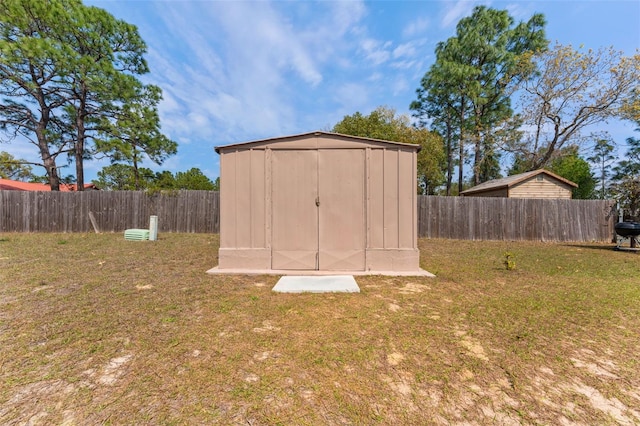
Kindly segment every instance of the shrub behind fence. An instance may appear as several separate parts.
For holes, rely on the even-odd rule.
[[[159,232],[219,233],[219,193],[211,191],[184,191],[150,194],[139,191],[32,192],[24,191],[0,191],[0,232],[93,232],[96,227],[99,232],[120,232],[132,228],[148,228],[150,215],[158,215]],[[592,241],[611,241],[615,222],[614,202],[606,200],[516,199],[498,198],[418,196],[418,229],[419,237],[480,240]]]

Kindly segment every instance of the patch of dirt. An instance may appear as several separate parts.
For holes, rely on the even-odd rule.
[[[257,383],[260,379],[260,377],[258,375],[251,373],[248,374],[244,376],[244,381],[248,383]]]
[[[418,409],[413,401],[412,396],[414,392],[413,377],[407,372],[400,372],[397,376],[393,378],[386,375],[382,375],[381,378],[399,398],[398,402],[400,402],[404,410],[411,412],[416,412]]]
[[[271,358],[276,359],[274,358],[279,358],[280,354],[274,352],[268,351],[264,351],[259,353],[254,354],[253,358],[257,361],[265,361]]]
[[[97,382],[104,385],[111,385],[115,384],[120,377],[124,374],[123,366],[129,362],[134,355],[128,354],[123,356],[114,358],[109,361],[106,366],[103,367],[103,372],[101,376],[97,379]]]
[[[0,421],[5,425],[7,420],[13,418],[8,415],[16,416],[16,413],[20,413],[19,418],[27,420],[22,424],[30,425],[41,424],[51,424],[52,420],[46,420],[50,415],[48,406],[62,405],[64,400],[70,395],[74,393],[77,389],[75,385],[62,380],[50,380],[31,383],[23,386],[6,402],[0,406]],[[68,423],[73,424],[73,417],[69,412],[66,417]]]
[[[150,284],[145,284],[147,285],[136,285],[136,289],[139,290],[148,290],[153,288],[154,286]]]
[[[314,392],[311,390],[307,389],[303,389],[299,392],[301,396],[304,400],[309,401],[313,400],[314,396]]]
[[[489,360],[484,349],[478,340],[471,337],[467,335],[464,331],[459,330],[455,332],[456,336],[461,338],[459,341],[460,345],[466,349],[468,354],[484,361],[489,361]]]
[[[4,305],[13,303],[19,300],[18,297],[14,296],[4,296],[0,297],[0,305]]]
[[[402,308],[398,305],[393,303],[389,303],[388,308],[391,312],[396,312],[400,310]]]
[[[427,290],[431,290],[431,287],[430,287],[426,285],[413,283],[409,282],[405,286],[400,289],[399,288],[399,293],[408,295],[410,294],[421,293]]]
[[[615,398],[608,399],[598,390],[582,383],[580,381],[576,381],[571,389],[587,398],[590,404],[595,408],[611,416],[618,424],[625,425],[634,425],[639,423],[640,419],[637,416],[635,420],[625,415],[625,413],[629,409],[621,402]]]
[[[391,366],[396,366],[400,364],[405,358],[406,357],[402,354],[397,352],[395,352],[388,355],[387,356],[387,363]]]
[[[570,358],[575,367],[580,368],[584,368],[589,371],[592,375],[600,376],[612,379],[618,379],[619,377],[603,367],[595,363],[591,363],[582,361],[576,358]],[[609,360],[607,363],[610,368],[612,367],[615,368],[615,364]]]
[[[265,333],[273,331],[280,331],[281,329],[282,328],[273,325],[270,320],[266,320],[262,323],[263,327],[257,327],[253,329],[253,332],[260,333]]]

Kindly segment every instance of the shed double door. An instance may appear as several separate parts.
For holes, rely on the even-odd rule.
[[[318,150],[273,150],[272,158],[272,268],[290,270],[365,270],[365,151],[361,149],[322,149]]]

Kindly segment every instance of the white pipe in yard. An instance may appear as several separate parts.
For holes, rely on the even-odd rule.
[[[150,227],[149,240],[151,241],[155,241],[157,240],[158,230],[158,218],[156,215],[152,215],[151,217],[150,215]]]

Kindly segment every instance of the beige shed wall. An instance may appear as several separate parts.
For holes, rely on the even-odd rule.
[[[272,217],[276,212],[296,208],[288,205],[287,192],[296,190],[296,182],[286,182],[287,173],[281,170],[277,172],[271,167],[283,167],[273,162],[286,160],[290,151],[292,160],[306,150],[318,152],[320,182],[316,182],[321,193],[328,194],[330,188],[337,188],[348,179],[350,187],[343,192],[337,191],[331,197],[350,211],[351,215],[332,212],[308,215],[319,220],[319,234],[315,244],[319,245],[319,264],[333,264],[329,269],[388,271],[419,271],[419,253],[417,247],[416,151],[412,148],[365,140],[355,141],[324,136],[305,135],[301,137],[274,140],[267,143],[252,143],[250,148],[221,149],[221,227],[219,261],[219,269],[272,269],[276,265],[286,265],[289,260],[293,260],[292,269],[305,269],[313,259],[307,255],[298,262],[294,253],[277,252],[278,260],[274,261],[276,255],[273,238],[291,238],[276,230],[285,227],[289,218]],[[332,200],[321,194],[320,209]],[[340,228],[337,232],[323,234],[333,224]],[[354,238],[362,241],[363,253],[358,251]],[[360,173],[351,165],[363,161]],[[334,262],[333,253],[345,259]],[[357,217],[362,217],[362,225],[358,225]],[[357,187],[362,188],[361,196],[357,194]],[[339,223],[342,218],[349,222]]]
[[[266,161],[264,149],[239,149],[220,153],[221,175],[226,179],[221,179],[220,198],[221,209],[220,214],[221,229],[220,236],[219,268],[242,268],[249,264],[264,267],[270,266],[270,253],[267,249],[267,235],[270,230],[268,223],[267,200],[267,183],[265,179]]]
[[[368,241],[367,247],[374,249],[412,249],[417,247],[417,219],[414,207],[416,202],[416,185],[415,156],[410,150],[390,149],[370,149],[368,156]]]
[[[417,198],[416,194],[417,176],[417,157],[414,150],[392,147],[367,149],[367,237],[366,270],[397,271],[410,271],[419,269],[419,252],[417,248]]]
[[[509,198],[535,198],[572,199],[572,191],[570,186],[552,179],[545,175],[539,174],[537,176],[513,186],[509,189]],[[538,180],[539,176],[543,179]]]
[[[508,189],[506,188],[500,188],[502,189],[498,189],[486,191],[475,193],[470,194],[466,194],[466,196],[475,197],[507,197],[508,195]]]

